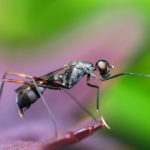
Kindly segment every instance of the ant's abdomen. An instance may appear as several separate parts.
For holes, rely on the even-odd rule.
[[[41,97],[40,96],[37,91],[35,87],[29,87],[19,92],[17,97],[16,101],[20,109],[21,108],[29,108],[32,103],[36,102],[37,99]],[[38,87],[39,91],[43,94],[43,93],[45,89],[41,87]]]

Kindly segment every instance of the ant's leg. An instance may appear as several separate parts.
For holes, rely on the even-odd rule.
[[[63,90],[70,98],[71,96],[71,98],[75,103],[76,101],[76,104],[90,116],[95,120],[97,120],[95,116],[90,112],[88,112],[90,111],[86,109],[74,96],[69,92],[67,91],[69,90],[65,90],[69,88],[65,86],[56,82],[53,82],[52,80],[51,85],[55,86],[53,87],[58,87],[56,88]],[[51,89],[51,87],[49,88],[48,86],[46,87],[50,89]]]
[[[99,91],[99,87],[97,85],[93,85],[89,83],[90,81],[90,74],[88,74],[87,77],[87,85],[89,86],[97,89],[97,110],[100,114],[99,107],[99,95],[100,95]]]
[[[58,136],[58,132],[57,125],[55,118],[53,114],[46,101],[44,97],[40,91],[39,92],[38,86],[36,82],[32,76],[28,76],[28,78],[30,78],[33,82],[37,91],[41,98],[48,112],[50,117],[54,124],[55,129],[55,133],[56,137]]]
[[[114,75],[110,77],[100,80],[103,81],[115,78],[120,76],[127,75],[135,76],[144,77],[150,77],[150,75],[146,75],[133,73],[121,73]]]
[[[95,116],[87,109],[75,98],[77,97],[74,97],[71,93],[66,90],[62,90],[70,97],[71,97],[72,100],[83,110],[96,121],[97,120]]]
[[[55,87],[56,87],[63,90],[69,97],[71,97],[72,100],[83,110],[90,116],[95,120],[97,120],[95,116],[90,112],[89,111],[89,110],[84,107],[70,92],[67,92],[69,91],[65,89],[69,89],[69,88],[59,83],[52,81],[51,84],[52,85]],[[52,88],[46,87],[50,89]]]
[[[95,116],[90,112],[88,112],[90,111],[86,109],[74,96],[69,92],[67,91],[69,90],[65,90],[69,88],[61,84],[54,82],[50,83],[54,86],[55,86],[60,89],[62,89],[70,98],[71,96],[71,98],[75,103],[76,101],[76,105],[77,103],[79,107],[83,110],[90,116],[95,120],[97,120]],[[46,87],[50,89],[52,89],[48,87],[48,86]]]
[[[2,92],[4,85],[5,81],[4,83],[4,79],[5,79],[7,74],[5,72],[4,74],[1,81],[0,82],[0,99],[1,101]]]
[[[106,122],[105,121],[100,111],[99,110],[99,87],[97,85],[93,85],[89,83],[90,79],[90,74],[88,74],[87,77],[87,85],[89,86],[97,89],[97,111],[100,115],[101,119],[105,126],[105,128],[106,126],[109,130],[110,128]]]
[[[50,117],[54,124],[55,130],[55,134],[57,138],[58,132],[57,134],[58,129],[57,131],[57,125],[54,115],[53,117],[53,112],[52,114],[51,110],[48,105],[45,99],[40,91],[39,92],[38,85],[33,77],[25,74],[14,73],[12,72],[7,72],[5,76],[4,77],[7,75],[12,75],[17,76],[22,78],[31,79],[33,82],[36,89],[42,100],[42,101],[44,104],[48,112]]]

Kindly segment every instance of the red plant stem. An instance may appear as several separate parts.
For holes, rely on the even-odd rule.
[[[81,129],[75,132],[68,132],[62,137],[57,139],[51,143],[46,145],[45,148],[47,150],[54,150],[54,149],[62,147],[71,145],[76,143],[83,139],[84,139],[89,136],[94,132],[98,130],[104,126],[105,125],[101,122],[98,123],[94,125],[89,126],[86,128]]]

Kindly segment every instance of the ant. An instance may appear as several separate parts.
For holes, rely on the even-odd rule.
[[[43,96],[45,89],[62,90],[69,96],[89,115],[95,120],[97,120],[84,106],[80,104],[80,102],[66,89],[70,89],[76,84],[86,75],[87,75],[87,85],[93,88],[97,89],[97,110],[101,116],[101,119],[107,128],[109,128],[99,111],[99,86],[91,84],[90,82],[90,78],[92,77],[101,82],[121,76],[126,75],[145,77],[150,77],[150,75],[145,75],[133,73],[121,73],[111,76],[110,71],[110,70],[115,68],[109,62],[105,60],[98,60],[94,66],[91,62],[83,61],[72,61],[63,67],[40,77],[34,77],[29,75],[11,72],[7,72],[4,74],[2,79],[0,83],[0,96],[1,98],[3,87],[5,82],[9,82],[21,84],[25,84],[15,90],[18,94],[16,101],[18,105],[19,109],[19,116],[22,117],[24,116],[24,111],[26,110],[35,102],[40,98],[41,98],[48,112],[50,117],[54,124],[55,128],[55,134],[57,138],[57,124],[55,118],[44,97]],[[8,75],[17,76],[21,78],[29,79],[32,81],[24,81],[20,80],[6,79],[7,74]],[[98,71],[101,77],[102,78],[100,78],[93,73],[94,71]]]

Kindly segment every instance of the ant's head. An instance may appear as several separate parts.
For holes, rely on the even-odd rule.
[[[110,69],[113,69],[114,67],[114,66],[109,64],[106,60],[99,60],[95,63],[97,64],[95,65],[97,70],[99,71],[100,75],[104,78],[106,78],[110,76]]]

